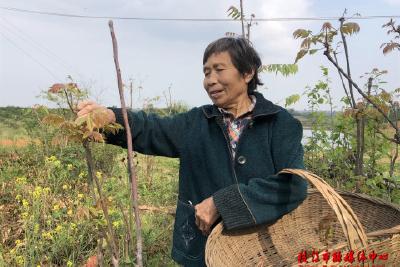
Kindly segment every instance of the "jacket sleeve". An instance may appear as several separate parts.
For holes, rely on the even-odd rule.
[[[307,197],[307,182],[302,178],[298,176],[289,174],[280,174],[263,177],[257,177],[251,178],[247,184],[235,184],[224,188],[216,192],[213,196],[214,202],[225,226],[228,230],[250,226],[258,224],[270,223],[278,219],[296,208]],[[304,168],[303,157],[303,148],[301,143],[302,135],[302,126],[300,122],[289,114],[286,110],[282,110],[278,115],[272,130],[271,146],[273,159],[276,173],[285,168]]]
[[[162,117],[152,113],[148,114],[143,111],[128,111],[128,119],[131,130],[134,150],[144,154],[171,157],[179,157],[182,141],[188,126],[189,122],[190,111],[185,113],[181,113],[170,117]],[[126,148],[127,146],[126,131],[123,129],[116,134],[106,134],[106,142]],[[122,111],[120,108],[110,108],[114,113],[116,118],[116,122],[124,126]]]

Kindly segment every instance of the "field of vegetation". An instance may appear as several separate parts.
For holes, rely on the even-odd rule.
[[[93,197],[88,180],[88,172],[83,144],[58,141],[57,128],[42,123],[47,113],[64,114],[68,111],[57,109],[51,110],[7,107],[0,108],[1,134],[0,159],[0,266],[95,266],[95,262],[102,261],[106,267],[111,264],[107,246],[105,230],[108,223],[100,206],[98,193]],[[306,114],[294,114],[302,117],[303,122],[312,125],[313,133],[305,146],[307,168],[327,179],[334,187],[356,192],[362,192],[400,204],[400,191],[397,187],[399,176],[397,159],[395,161],[394,172],[390,175],[391,143],[368,132],[365,167],[367,173],[363,176],[354,176],[354,162],[351,157],[351,143],[354,139],[351,127],[351,118],[342,112],[336,112],[332,118],[333,129],[327,122],[330,113],[313,111]],[[144,266],[176,266],[170,257],[174,216],[174,208],[177,198],[179,160],[135,154],[134,160],[137,170],[139,185],[139,197],[144,245]],[[126,150],[110,145],[94,142],[91,147],[94,157],[96,176],[99,181],[120,253],[120,263],[129,266],[135,261],[133,250],[135,246],[131,225],[132,221],[129,217],[130,196],[127,166]],[[151,110],[165,116],[165,110]],[[349,158],[342,158],[345,153],[349,153]]]
[[[0,145],[0,266],[80,266],[87,262],[90,267],[90,260],[99,255],[98,250],[106,250],[105,243],[99,244],[104,237],[102,233],[106,224],[104,216],[98,203],[93,202],[87,182],[87,169],[82,145],[70,144],[65,146],[51,143],[51,133],[44,130],[30,109],[1,108],[0,119],[3,123],[1,128],[2,140],[10,140]],[[175,159],[137,155],[135,159],[139,178],[140,203],[144,242],[144,253],[146,266],[175,266],[169,255],[170,250],[174,217],[174,207],[176,203],[179,161]],[[124,244],[126,240],[129,202],[129,186],[126,168],[126,151],[111,145],[93,144],[96,166],[96,174],[101,184],[106,201],[111,222],[121,248],[132,248],[133,244]],[[134,259],[130,258],[127,251],[121,251],[123,262],[129,265]],[[24,145],[14,145],[24,139]]]

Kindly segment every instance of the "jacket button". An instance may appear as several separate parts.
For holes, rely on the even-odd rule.
[[[237,162],[242,165],[246,163],[246,158],[244,156],[240,156],[237,158]]]
[[[248,128],[252,128],[254,123],[253,121],[250,121],[248,125]]]

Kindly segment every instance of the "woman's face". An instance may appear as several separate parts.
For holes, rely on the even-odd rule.
[[[247,74],[243,75],[236,69],[231,60],[229,53],[225,51],[226,52],[215,53],[211,55],[203,66],[204,78],[203,84],[210,98],[215,105],[222,108],[228,108],[237,105],[239,102],[248,97],[247,94],[248,83],[252,78],[253,74]]]

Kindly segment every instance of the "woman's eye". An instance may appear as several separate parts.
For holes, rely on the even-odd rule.
[[[225,69],[216,69],[217,72],[223,71]]]

